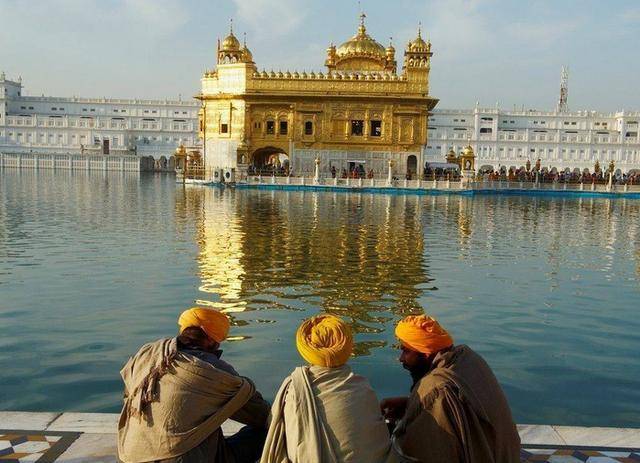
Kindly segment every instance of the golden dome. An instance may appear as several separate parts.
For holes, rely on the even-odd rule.
[[[234,32],[230,32],[230,33],[223,41],[221,45],[221,51],[235,51],[240,50],[240,43],[233,33]]]
[[[428,51],[429,45],[424,40],[421,36],[421,26],[418,29],[418,34],[416,38],[412,41],[410,41],[407,47],[408,50],[414,52],[423,52]]]
[[[245,44],[242,49],[241,51],[243,56],[243,61],[248,62],[253,62],[253,59],[252,54]]]
[[[382,60],[385,58],[385,48],[366,33],[366,28],[364,22],[365,15],[362,14],[359,28],[357,34],[350,39],[339,46],[336,50],[336,56],[340,59],[356,57],[372,58]]]
[[[463,156],[474,156],[474,152],[472,147],[469,145],[463,149]]]

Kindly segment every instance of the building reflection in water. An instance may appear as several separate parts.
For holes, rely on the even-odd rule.
[[[433,309],[432,298],[438,293],[437,311],[442,315],[457,316],[456,324],[480,315],[457,310],[459,301],[478,299],[510,301],[534,291],[571,291],[573,296],[582,298],[587,288],[568,284],[599,276],[605,280],[630,278],[618,264],[625,258],[635,262],[631,270],[640,275],[639,232],[640,203],[632,200],[609,200],[598,198],[538,198],[511,196],[432,196],[253,190],[236,191],[207,188],[187,188],[177,193],[177,213],[194,225],[198,246],[197,267],[201,282],[198,303],[227,312],[236,326],[249,325],[236,339],[259,334],[248,329],[256,323],[290,323],[321,312],[335,313],[349,321],[358,339],[356,355],[365,354],[392,341],[392,324],[404,315]],[[508,283],[512,294],[491,291]],[[549,310],[557,310],[558,300],[544,301]],[[269,333],[282,335],[279,327]],[[252,311],[251,317],[238,313]]]
[[[356,334],[374,334],[382,332],[387,324],[406,314],[422,312],[417,299],[425,291],[432,289],[424,256],[423,224],[421,219],[423,199],[416,196],[299,192],[240,191],[204,188],[186,188],[178,194],[177,205],[180,214],[193,216],[199,248],[198,267],[201,281],[199,305],[209,306],[228,313],[236,325],[242,322],[233,312],[264,311],[258,318],[263,322],[270,322],[269,310],[305,311],[300,317],[322,312],[333,313],[349,321]],[[356,355],[366,353],[372,348],[387,345],[385,340],[360,340],[356,346]]]

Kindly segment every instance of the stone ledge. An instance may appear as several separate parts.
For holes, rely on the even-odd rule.
[[[39,431],[46,430],[52,422],[62,415],[62,413],[48,412],[26,412],[0,411],[0,429],[29,430]]]
[[[117,431],[118,414],[96,413],[15,412],[5,411],[0,413],[0,429],[9,430],[56,431],[77,432],[84,434],[68,451],[74,450],[84,442],[94,447],[96,441],[100,441],[106,452],[115,451],[115,435]],[[518,426],[523,445],[572,446],[596,446],[618,448],[640,448],[640,428],[573,427],[569,426],[539,425],[524,424]],[[223,424],[223,432],[228,435],[237,432],[242,424],[229,420]]]

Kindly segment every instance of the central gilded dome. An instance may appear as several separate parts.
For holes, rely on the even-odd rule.
[[[367,34],[364,22],[365,15],[362,13],[359,27],[356,35],[335,49],[335,61],[336,69],[345,70],[376,71],[385,69],[385,64],[387,59],[385,47],[379,43]]]
[[[377,58],[384,58],[385,54],[385,48],[366,33],[365,25],[360,25],[358,33],[349,40],[340,45],[336,50],[336,55],[339,57],[344,57],[358,55],[370,56]]]

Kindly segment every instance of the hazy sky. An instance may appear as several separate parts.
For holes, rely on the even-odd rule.
[[[11,77],[21,75],[29,95],[164,98],[189,98],[197,92],[202,72],[215,66],[216,39],[227,35],[229,18],[234,18],[234,30],[240,39],[244,33],[259,69],[323,70],[326,46],[333,40],[337,45],[355,33],[359,10],[356,0],[0,0],[0,68]],[[385,46],[393,35],[399,64],[406,41],[414,37],[419,20],[423,25],[423,34],[432,40],[431,94],[440,99],[440,108],[472,107],[478,100],[482,106],[491,106],[551,109],[556,105],[561,65],[570,66],[569,108],[573,109],[640,109],[640,58],[640,0],[362,0],[369,33]]]

